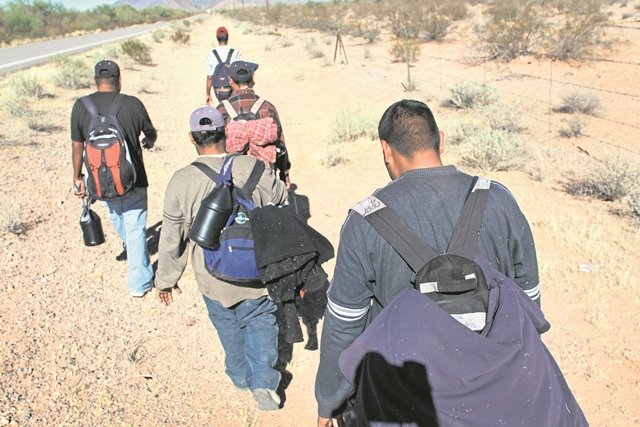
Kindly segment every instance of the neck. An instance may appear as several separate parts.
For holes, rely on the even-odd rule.
[[[216,155],[225,154],[226,152],[220,143],[216,144],[214,144],[206,146],[200,146],[196,144],[196,150],[199,156],[208,155]]]

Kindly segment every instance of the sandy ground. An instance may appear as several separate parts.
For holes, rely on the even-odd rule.
[[[612,204],[568,196],[561,187],[567,172],[584,165],[588,158],[578,147],[600,157],[610,154],[640,161],[640,123],[637,117],[639,67],[609,61],[570,65],[529,58],[506,65],[473,61],[474,51],[462,23],[446,44],[423,45],[421,57],[410,72],[418,90],[407,94],[400,83],[406,81],[406,64],[391,62],[388,37],[371,45],[345,37],[348,64],[333,61],[333,36],[281,28],[274,32],[216,17],[191,27],[191,44],[178,47],[167,38],[152,45],[153,66],[131,65],[123,71],[123,92],[140,97],[159,131],[158,151],[144,154],[149,178],[149,244],[155,261],[164,190],[172,172],[196,158],[187,136],[189,113],[204,102],[205,55],[214,45],[213,30],[222,24],[231,30],[231,45],[241,51],[246,59],[260,63],[255,91],[275,104],[282,119],[293,164],[291,178],[310,205],[310,224],[328,237],[337,248],[340,227],[350,206],[388,182],[377,141],[363,139],[341,146],[346,161],[332,168],[323,166],[333,120],[344,107],[361,106],[361,117],[375,124],[386,107],[401,98],[416,98],[430,103],[444,133],[451,137],[465,113],[440,106],[458,81],[486,82],[501,89],[502,97],[523,110],[532,159],[526,171],[482,174],[505,184],[513,192],[532,225],[540,262],[544,311],[553,327],[544,337],[592,426],[640,425],[637,397],[640,388],[638,301],[640,296],[634,273],[638,260],[638,232],[627,219],[611,214]],[[0,113],[0,213],[5,217],[15,211],[27,232],[0,234],[0,425],[43,426],[310,426],[315,424],[316,405],[313,388],[319,353],[307,351],[297,343],[289,369],[293,376],[282,410],[271,413],[259,413],[249,393],[236,391],[224,373],[223,353],[189,268],[179,283],[183,292],[169,308],[160,305],[151,294],[143,299],[130,299],[125,286],[126,264],[114,261],[121,248],[103,205],[95,208],[105,224],[106,245],[84,248],[79,226],[80,204],[72,195],[68,118],[73,101],[90,90],[61,90],[52,85],[52,64],[29,70],[45,81],[48,96],[32,103],[33,108],[47,111],[46,119],[61,129],[48,133],[36,133],[2,109]],[[557,136],[565,115],[548,112],[571,87],[566,82],[599,88],[606,119],[592,119],[583,138],[568,139]],[[632,33],[616,30],[623,43],[606,58],[628,62],[637,57],[638,44]],[[458,164],[459,148],[447,144],[444,163]],[[101,56],[99,50],[82,55],[90,66]],[[323,51],[326,56],[312,59],[306,46]],[[579,264],[594,264],[596,271],[582,272]],[[1,101],[11,88],[3,77]],[[531,178],[536,172],[545,175],[541,183]],[[333,271],[333,260],[326,265],[328,273]]]

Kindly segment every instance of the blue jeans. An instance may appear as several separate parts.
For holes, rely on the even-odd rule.
[[[265,296],[255,300],[245,300],[230,308],[226,308],[216,301],[210,299],[203,295],[210,319],[216,329],[226,355],[225,360],[226,372],[236,387],[242,389],[249,387],[252,391],[257,388],[266,388],[274,391],[278,386],[281,376],[279,372],[274,369],[277,359],[277,344],[278,328],[275,317],[276,305]]]
[[[146,240],[147,198],[147,188],[135,188],[126,198],[114,201],[105,202],[113,226],[126,247],[128,268],[127,285],[130,293],[143,293],[148,291],[152,288],[153,269],[148,252]]]

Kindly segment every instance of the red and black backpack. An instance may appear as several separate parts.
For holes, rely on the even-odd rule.
[[[85,135],[85,141],[84,162],[87,173],[87,181],[86,186],[91,198],[99,200],[113,200],[121,197],[133,189],[136,179],[136,173],[123,130],[116,117],[119,110],[126,96],[122,94],[117,94],[107,111],[105,115],[100,115],[94,103],[89,96],[82,97],[81,101],[92,116],[88,132]]]

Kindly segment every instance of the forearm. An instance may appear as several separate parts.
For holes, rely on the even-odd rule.
[[[184,221],[174,218],[169,218],[165,215],[163,219],[158,251],[158,269],[156,273],[156,287],[162,290],[166,290],[170,289],[178,283],[186,267],[188,260],[188,252],[189,244],[186,235],[188,231],[185,228]]]
[[[72,155],[73,175],[73,179],[76,180],[81,179],[82,171],[82,164],[84,148],[84,143],[76,141],[72,141]]]
[[[212,81],[212,76],[207,76],[206,83],[206,95],[211,95]]]

